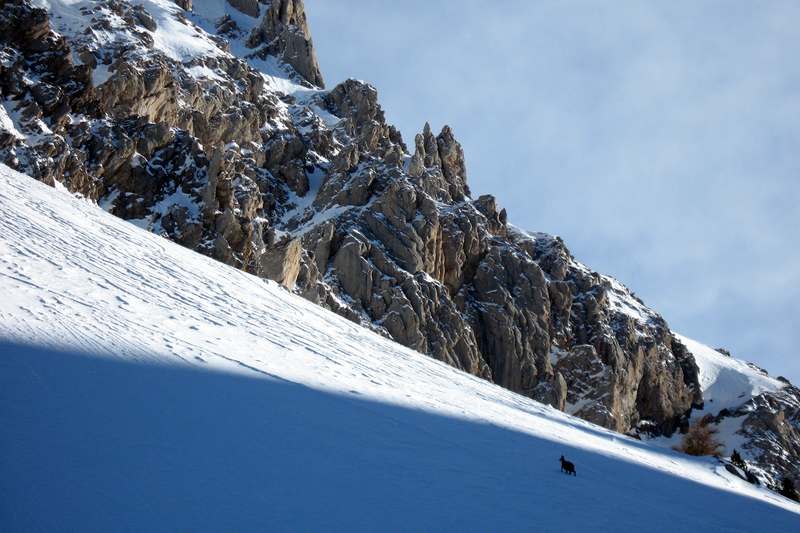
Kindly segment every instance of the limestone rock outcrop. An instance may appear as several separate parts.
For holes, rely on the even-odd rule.
[[[450,126],[444,126],[440,134],[434,137],[429,124],[425,123],[423,132],[415,137],[415,151],[409,163],[408,170],[409,176],[429,195],[435,199],[447,202],[460,202],[471,194],[466,183],[466,171],[463,150],[460,144],[455,139]]]

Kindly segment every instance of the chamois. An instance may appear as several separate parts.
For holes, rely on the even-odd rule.
[[[571,462],[566,460],[563,455],[560,458],[561,467],[561,471],[576,476],[575,465]]]

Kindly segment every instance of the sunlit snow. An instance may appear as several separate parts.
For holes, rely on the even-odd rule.
[[[800,508],[775,494],[732,477],[713,459],[696,459],[631,439],[572,417],[447,366],[372,333],[277,286],[206,258],[107,214],[96,206],[0,166],[0,339],[35,344],[37,349],[0,345],[0,447],[0,524],[4,530],[328,530],[453,530],[498,531],[561,530],[668,531],[793,530],[800,522]],[[557,459],[563,453],[577,464],[577,478],[560,474]],[[57,348],[94,354],[80,356],[51,351]]]

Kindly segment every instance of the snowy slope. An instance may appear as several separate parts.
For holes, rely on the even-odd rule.
[[[272,284],[232,269],[141,230],[89,204],[0,166],[0,351],[0,531],[425,530],[526,531],[533,530],[698,531],[795,530],[800,524],[800,506],[728,475],[712,460],[691,458],[615,434],[458,371],[369,332]],[[563,453],[577,464],[577,478],[559,474],[557,458]],[[94,353],[89,356],[60,353],[55,348]],[[8,342],[35,343],[35,348],[18,347]]]
[[[708,346],[679,334],[675,333],[676,338],[685,345],[694,358],[699,370],[699,379],[703,392],[704,405],[702,409],[692,409],[691,420],[696,421],[709,414],[715,416],[726,410],[732,413],[752,399],[764,393],[774,393],[785,387],[784,383],[767,375],[764,371],[744,361],[723,354]],[[723,455],[730,456],[735,448],[746,460],[751,461],[749,469],[765,478],[770,474],[753,463],[752,437],[748,438],[743,432],[743,424],[747,418],[747,414],[738,416],[728,415],[718,420],[715,425],[718,440],[724,444]],[[655,445],[671,448],[680,444],[681,436],[678,432],[668,437],[657,437],[648,441]]]
[[[765,392],[774,392],[783,388],[784,384],[745,362],[725,355],[707,346],[681,335],[676,335],[679,339],[694,356],[699,369],[700,382],[703,389],[705,402],[704,409],[696,412],[697,416],[702,416],[707,412],[717,413],[724,409],[732,409],[738,407],[751,398]]]

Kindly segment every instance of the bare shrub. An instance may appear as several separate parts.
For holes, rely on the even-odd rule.
[[[691,425],[684,436],[680,445],[675,448],[677,450],[693,456],[712,456],[719,457],[724,446],[717,440],[716,436],[718,432],[717,428],[713,427],[711,417],[707,416]]]

